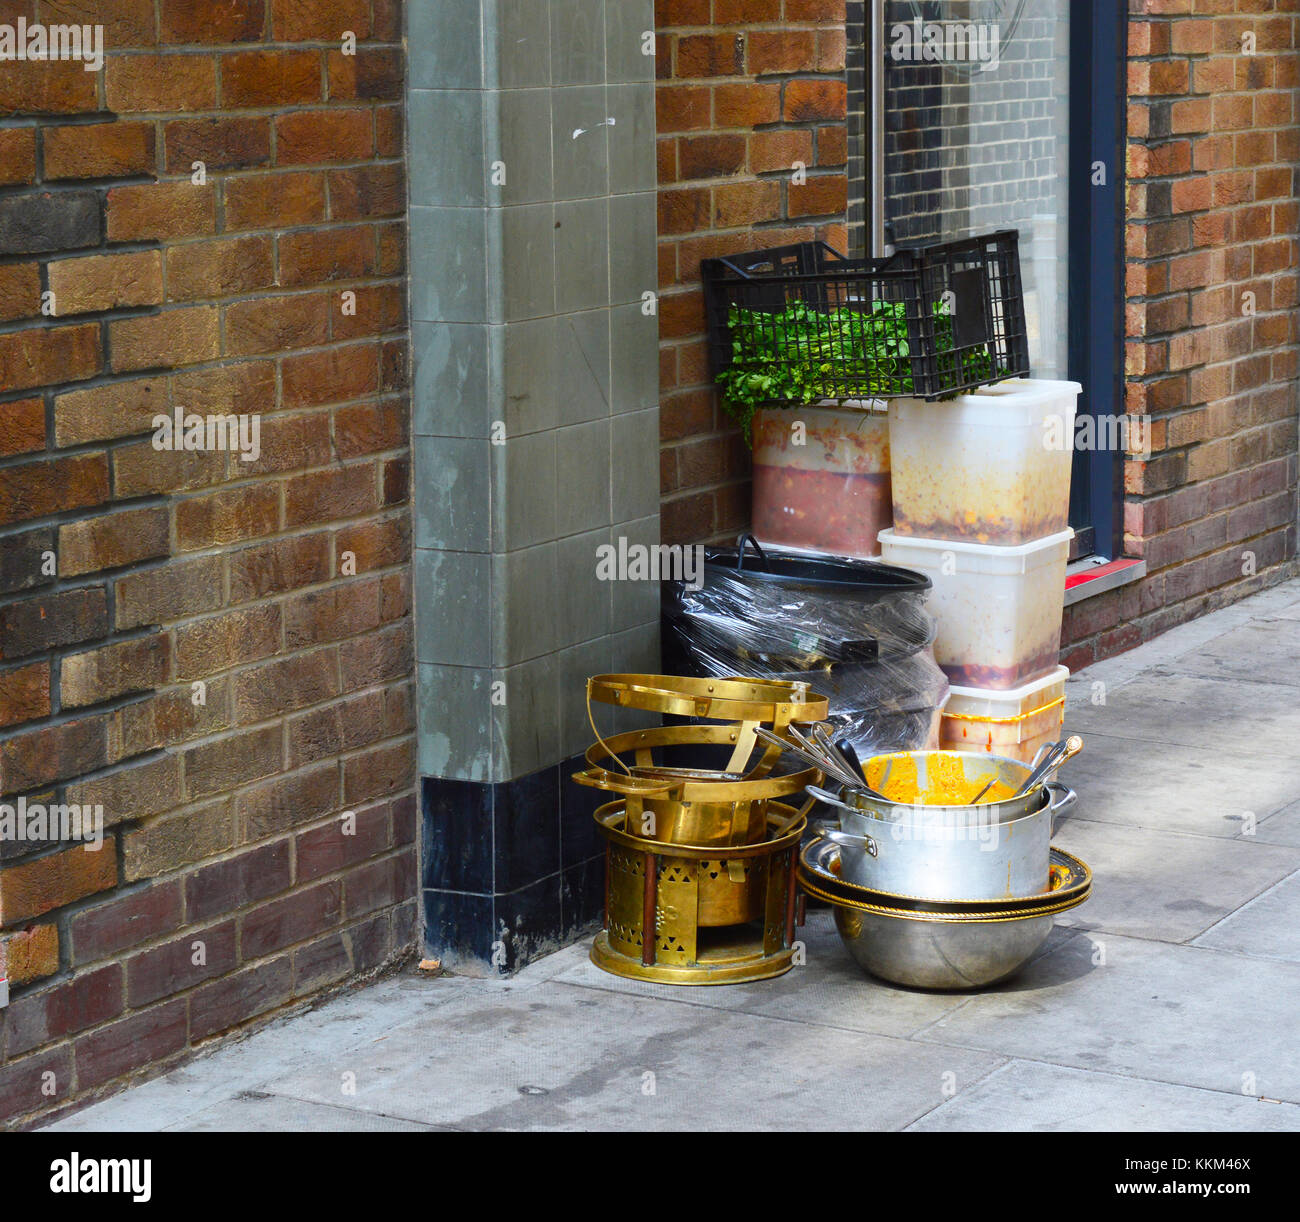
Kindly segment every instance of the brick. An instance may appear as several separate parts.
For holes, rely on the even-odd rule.
[[[46,458],[0,468],[0,524],[47,516],[59,512],[102,504],[108,497],[106,456],[102,452],[61,458]]]
[[[285,956],[252,967],[224,979],[213,982],[196,991],[190,1002],[191,1014],[191,1038],[197,1041],[228,1030],[289,1001],[292,996],[292,966],[289,958]]]
[[[283,107],[319,102],[321,98],[321,57],[318,51],[275,50],[271,51],[249,51],[227,54],[222,57],[222,106],[227,109]]]
[[[714,90],[714,126],[720,128],[738,127],[748,129],[759,125],[778,122],[781,116],[781,87],[775,83],[767,85],[746,83],[731,85],[719,85]]]
[[[749,157],[751,170],[756,173],[793,170],[795,161],[807,165],[813,162],[813,134],[808,131],[772,131],[752,134],[749,143]]]
[[[213,675],[234,666],[269,656],[279,651],[281,635],[281,611],[278,605],[269,604],[227,612],[177,627],[175,634],[175,671],[177,680],[186,680]]]
[[[338,696],[337,656],[333,649],[324,649],[300,656],[275,659],[267,664],[241,673],[234,680],[235,719],[244,724],[260,721]]]
[[[656,91],[655,97],[656,111],[656,131],[660,134],[704,130],[711,127],[713,92],[708,86],[691,84],[661,85]],[[750,86],[739,85],[730,87],[734,90],[747,90]]]
[[[246,962],[262,957],[322,933],[340,923],[342,911],[342,884],[336,880],[298,891],[287,897],[253,910],[241,919],[241,955]]]
[[[407,443],[409,404],[403,398],[380,403],[359,404],[336,409],[334,413],[334,441],[337,454],[343,460],[381,452],[401,449]]]
[[[336,292],[330,296],[331,308],[334,312],[333,335],[335,339],[357,338],[406,328],[406,294],[404,284],[389,284],[356,287],[349,290],[355,297],[355,312],[347,315],[341,311],[342,297]]]
[[[99,703],[133,692],[149,691],[165,683],[170,669],[170,647],[168,638],[163,633],[104,646],[95,650],[63,657],[60,690],[62,706],[66,709]]]
[[[28,983],[55,974],[59,969],[59,937],[57,925],[47,923],[0,934],[0,977],[6,977],[11,987]]]
[[[178,999],[151,1008],[81,1036],[74,1045],[78,1090],[88,1091],[147,1065],[155,1065],[183,1049],[187,1042],[187,999]]]
[[[216,62],[211,56],[173,54],[135,55],[109,56],[106,62],[105,77],[108,109],[121,114],[149,112],[172,114],[178,112],[209,110],[216,106]]]
[[[847,148],[847,132],[845,128],[836,126],[819,128],[817,134],[817,165],[822,166],[836,166],[846,164],[848,155]]]
[[[375,155],[381,158],[394,158],[403,157],[405,150],[405,107],[397,105],[391,106],[378,106],[374,107],[375,127]]]
[[[44,402],[38,398],[12,401],[0,406],[0,458],[41,450],[45,448],[45,419]]]
[[[119,308],[160,304],[162,300],[162,265],[160,251],[144,251],[129,254],[94,256],[57,261],[49,264],[49,289],[54,294],[53,313],[58,316],[110,310]]]
[[[293,172],[277,174],[261,174],[227,180],[224,185],[226,229],[231,231],[264,228],[278,228],[318,223],[326,217],[324,177],[318,173]]]
[[[361,48],[355,54],[345,55],[340,51],[330,51],[327,58],[329,96],[331,100],[398,100],[402,99],[405,76],[405,60],[400,48]]]
[[[0,129],[0,185],[7,185],[29,183],[35,179],[36,147],[34,127]]]
[[[153,0],[41,0],[41,17],[45,23],[66,22],[104,25],[105,46],[142,46],[156,44],[157,34]]]
[[[415,886],[414,855],[408,851],[392,857],[370,862],[351,870],[344,876],[345,888],[345,919],[349,921],[378,909],[390,907],[410,895]]]
[[[101,362],[99,327],[92,323],[61,327],[46,327],[0,334],[0,384],[10,391],[54,385],[86,379],[98,372]]]
[[[111,365],[114,372],[133,371],[146,368],[192,364],[213,359],[220,354],[219,312],[216,306],[198,306],[190,308],[170,309],[155,315],[113,321],[109,325]]]
[[[48,725],[17,734],[0,744],[0,792],[17,793],[53,783],[80,773],[103,767],[110,762],[108,751],[108,718],[100,716]]]
[[[186,561],[179,561],[160,568],[125,574],[115,582],[115,623],[119,630],[150,624],[163,624],[211,610],[221,604],[222,557],[208,556]]]
[[[0,255],[23,255],[48,251],[66,251],[88,246],[98,246],[100,238],[100,215],[99,198],[91,191],[61,191],[57,200],[47,191],[24,191],[0,199]]]
[[[43,135],[45,179],[99,178],[118,177],[152,173],[156,166],[155,132],[152,123],[118,121],[112,123],[45,128]]]
[[[335,228],[287,234],[279,239],[280,283],[286,287],[296,287],[336,280],[355,280],[374,274],[375,242],[373,229],[367,227]]]
[[[215,977],[231,972],[237,966],[236,927],[234,920],[210,927],[189,931],[171,941],[132,956],[125,962],[127,1003],[134,1009],[195,987]]]
[[[254,485],[189,498],[177,502],[173,511],[178,549],[183,551],[206,548],[275,533],[279,524],[279,494],[273,486]]]
[[[186,910],[191,920],[207,920],[216,916],[229,914],[288,889],[292,884],[289,840],[282,840],[197,869],[185,879]]]
[[[358,343],[283,357],[281,364],[283,406],[287,408],[312,406],[358,399],[376,392],[379,388],[379,351],[374,343]]]
[[[377,581],[354,581],[299,595],[285,603],[285,641],[288,648],[294,649],[338,640],[376,629],[380,624],[380,587]]]
[[[784,102],[784,116],[787,121],[798,122],[811,120],[842,119],[846,116],[847,90],[844,81],[799,79],[790,81],[785,85]]]
[[[345,31],[352,31],[360,40],[370,35],[370,6],[367,0],[270,0],[272,30],[276,41],[305,42],[340,42]]]
[[[680,158],[679,175],[682,180],[729,176],[740,172],[744,167],[746,152],[746,139],[738,135],[706,135],[694,137],[684,137],[679,142],[679,154]]]
[[[413,664],[413,646],[410,621],[408,620],[386,631],[373,633],[343,642],[340,646],[340,667],[343,690],[355,690],[377,683],[408,678]],[[360,766],[354,770],[354,777],[359,773]]]
[[[750,184],[740,184],[736,187],[716,188],[712,197],[709,189],[699,187],[683,189],[661,190],[658,195],[658,231],[661,235],[693,233],[706,229],[710,223],[711,211],[711,200],[718,197],[716,193],[724,191],[745,193],[747,198]]]
[[[164,241],[176,238],[207,235],[215,232],[215,188],[213,184],[195,185],[188,180],[180,182],[162,182],[145,186],[116,187],[108,192],[106,213],[108,238],[113,241]]]
[[[190,173],[194,162],[203,161],[208,172],[270,165],[270,122],[268,118],[237,117],[179,119],[167,122],[164,127],[165,161],[167,173]]]
[[[232,361],[217,367],[179,371],[171,376],[172,394],[174,401],[199,414],[226,413],[237,403],[244,411],[267,412],[275,410],[276,382],[274,361]]]
[[[810,178],[802,185],[791,184],[788,189],[787,200],[788,215],[792,218],[814,215],[831,215],[842,213],[847,205],[847,179],[840,175],[823,175]]]
[[[38,263],[0,265],[0,322],[36,317],[41,312],[41,287]],[[6,443],[4,439],[0,437],[0,453]],[[5,404],[6,415],[9,409]]]
[[[250,475],[287,472],[329,464],[332,456],[328,429],[311,413],[291,415],[276,415],[264,421],[261,432],[261,454],[258,461],[241,465],[241,470]]]
[[[374,467],[369,461],[349,466],[297,476],[287,482],[285,492],[285,522],[288,527],[357,517],[378,508]]]
[[[72,1058],[69,1048],[65,1046],[13,1061],[0,1067],[0,1123],[39,1111],[47,1115],[71,1096],[73,1083]]]
[[[330,328],[330,299],[322,294],[301,294],[293,296],[277,296],[237,302],[225,308],[226,349],[227,355],[257,355],[286,349],[318,346],[328,341]]]
[[[682,79],[737,75],[745,72],[745,42],[742,36],[729,33],[683,35],[676,40],[676,64],[677,76]]]
[[[104,589],[98,586],[92,589],[72,590],[11,603],[0,610],[0,660],[11,660],[59,646],[93,640],[105,635],[108,623]]]
[[[240,842],[247,843],[282,834],[301,824],[315,821],[339,810],[340,776],[337,761],[330,760],[318,766],[276,778],[243,791],[236,800],[236,816]],[[265,898],[265,894],[249,895],[249,899]]]
[[[328,172],[330,218],[336,220],[351,220],[404,215],[406,210],[405,178],[401,164],[372,164]],[[317,175],[293,175],[299,177],[318,181]]]
[[[323,534],[293,537],[238,550],[230,558],[230,601],[232,605],[326,581],[331,575],[331,554],[329,536]]]
[[[80,845],[21,863],[9,865],[0,870],[0,924],[9,925],[20,923],[115,886],[117,882],[116,848],[113,836],[107,836],[99,850],[91,851]]]
[[[122,965],[112,964],[73,977],[22,998],[11,1006],[8,1018],[8,1052],[12,1057],[110,1021],[121,1015],[123,1010]]]
[[[345,551],[353,552],[358,574],[406,563],[410,557],[410,521],[406,514],[381,520],[371,520],[341,529],[335,536],[335,552],[340,558]]]
[[[779,31],[752,31],[748,36],[748,62],[750,71],[756,75],[793,73],[812,70],[816,56],[816,41],[814,32],[806,30],[783,30]]]
[[[123,872],[125,880],[133,882],[178,870],[231,849],[234,843],[234,826],[232,804],[228,797],[179,813],[164,814],[126,832],[123,837]]]
[[[50,695],[50,667],[48,661],[36,664],[0,671],[0,727],[19,724],[48,716],[51,710]]]
[[[0,75],[0,116],[21,115],[60,115],[89,113],[98,110],[97,89],[97,74],[85,71],[83,62],[69,60],[55,61],[21,61],[7,60]]]
[[[373,116],[369,110],[338,109],[297,112],[278,116],[276,120],[276,160],[279,165],[318,164],[367,160],[374,153]]]
[[[771,181],[753,181],[713,188],[713,225],[719,229],[734,228],[780,218],[781,192],[779,183]],[[701,224],[697,229],[707,228]]]
[[[226,475],[226,451],[184,451],[156,449],[150,440],[119,447],[114,454],[114,495],[117,499],[177,492],[206,486],[223,481]]]
[[[65,788],[65,801],[83,806],[103,807],[105,826],[112,826],[125,821],[142,819],[163,812],[181,803],[181,774],[179,758],[173,755],[164,755],[142,761],[134,761],[90,779],[73,782]]]
[[[295,841],[298,883],[310,882],[371,858],[389,849],[392,843],[389,808],[386,804],[351,813],[351,818],[336,817],[324,825],[299,833]]]
[[[272,244],[270,237],[261,236],[188,243],[170,247],[166,252],[167,301],[179,301],[227,297],[271,287],[275,284]]]
[[[343,782],[344,801],[350,804],[402,792],[410,787],[414,772],[414,755],[411,741],[405,740],[393,744],[374,748],[344,761]]]
[[[272,774],[280,768],[282,763],[281,733],[278,725],[246,732],[190,748],[185,754],[185,772],[190,793],[195,796],[223,792],[240,784]]]
[[[332,933],[296,949],[292,956],[293,964],[294,996],[299,997],[307,995],[327,985],[346,978],[353,969],[353,960],[348,939],[343,933]]]
[[[267,0],[221,0],[220,4],[208,0],[159,0],[161,40],[168,44],[221,44],[259,41],[263,37],[266,25]]]

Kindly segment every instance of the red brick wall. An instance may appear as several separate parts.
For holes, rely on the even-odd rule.
[[[0,1124],[82,1100],[230,1028],[380,966],[416,940],[409,541],[401,12],[394,0],[42,0],[40,19],[103,21],[108,59],[98,75],[75,63],[0,64],[0,678],[0,789],[4,796],[102,804],[109,833],[104,849],[0,842],[0,947],[13,998],[0,1015]],[[254,464],[224,453],[156,451],[150,419],[176,404],[198,413],[259,413],[262,455]],[[37,20],[35,0],[0,0],[0,21]],[[356,56],[341,53],[345,30],[360,39]],[[208,181],[191,183],[192,162],[202,160]],[[41,314],[42,291],[53,292],[53,314]]]
[[[699,542],[733,535],[750,521],[748,454],[737,430],[721,408],[708,371],[699,264],[705,258],[817,238],[845,250],[846,165],[845,0],[658,0],[656,5],[658,90],[662,535],[665,542]],[[807,166],[807,183],[793,183],[795,161]]]
[[[1066,610],[1066,661],[1072,668],[1119,651],[1281,577],[1296,554],[1298,283],[1300,260],[1300,55],[1300,17],[1292,0],[1131,0],[1128,127],[1127,330],[1127,411],[1153,417],[1151,458],[1131,458],[1125,467],[1125,551],[1146,560],[1150,575],[1136,586],[1085,601]],[[1254,35],[1254,55],[1244,52],[1244,34]]]

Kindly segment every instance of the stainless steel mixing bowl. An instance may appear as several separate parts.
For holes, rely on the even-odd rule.
[[[838,847],[826,840],[815,840],[803,849],[800,872],[806,889],[832,901],[837,929],[848,952],[865,971],[882,979],[910,987],[945,990],[965,990],[983,987],[1011,977],[1027,963],[1050,934],[1056,914],[1085,901],[1090,891],[1090,873],[1083,863],[1053,849],[1053,866],[1066,868],[1064,879],[1054,868],[1054,891],[1022,901],[1012,910],[1000,910],[986,905],[954,910],[951,905],[933,904],[946,912],[894,909],[870,901],[876,896],[838,877]]]

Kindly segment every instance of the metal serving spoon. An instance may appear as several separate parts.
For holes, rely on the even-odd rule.
[[[1068,738],[1055,744],[1024,780],[1011,797],[1015,798],[1029,792],[1058,770],[1067,761],[1082,750],[1083,740],[1079,735],[1073,735]]]

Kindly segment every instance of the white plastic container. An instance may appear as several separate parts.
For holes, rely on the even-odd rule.
[[[1081,387],[1075,382],[1012,379],[943,401],[929,402],[912,398],[891,399],[889,411],[894,531],[901,536],[963,540],[975,543],[1016,546],[1057,533],[1067,527],[1075,416]]]
[[[1069,669],[1059,665],[1053,672],[1018,688],[1005,691],[953,686],[943,712],[940,730],[940,749],[955,751],[984,751],[1028,764],[1043,744],[1059,741],[1063,726],[1066,682],[1069,676]]]
[[[1066,568],[1072,530],[1067,529],[1043,539],[1009,548],[958,541],[900,537],[893,529],[879,532],[883,561],[926,573],[934,582],[929,607],[939,623],[934,645],[936,660],[955,686],[1011,691],[1047,674],[1058,666]]]

